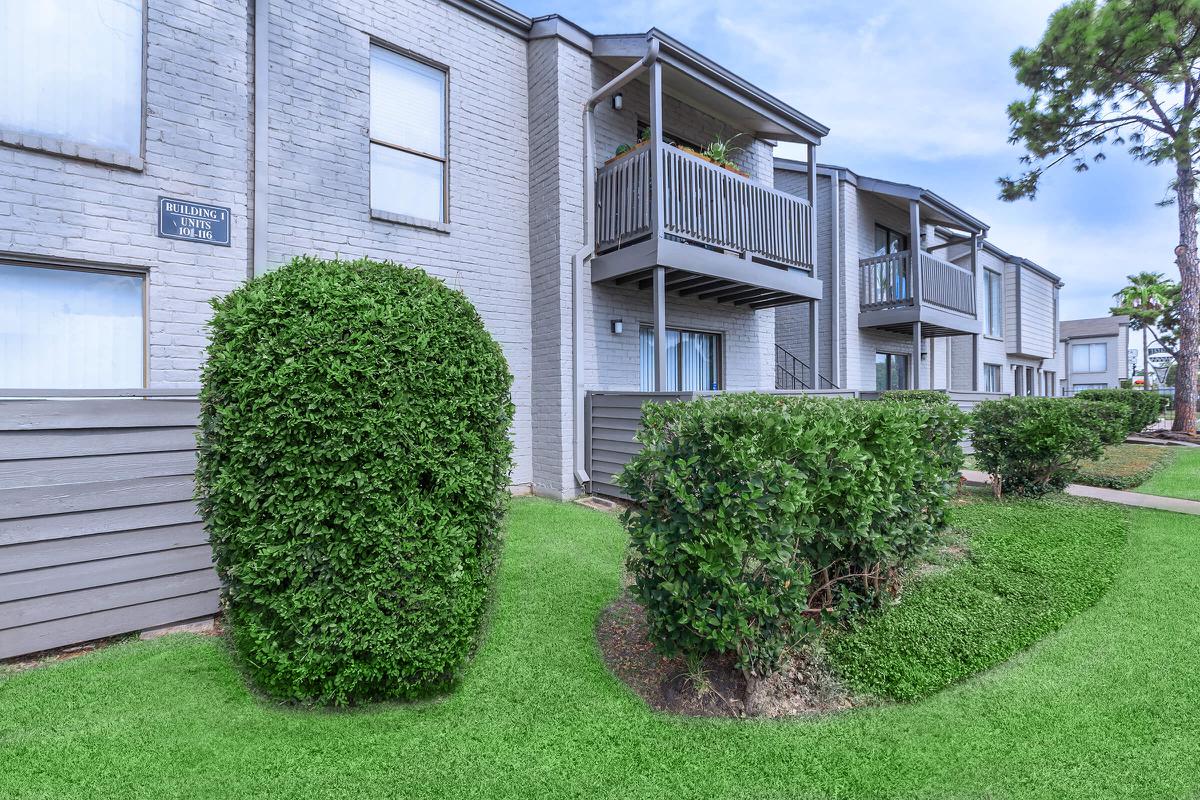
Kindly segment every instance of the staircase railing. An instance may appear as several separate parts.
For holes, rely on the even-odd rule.
[[[775,348],[776,355],[775,362],[775,389],[793,391],[823,389],[835,389],[839,388],[834,382],[818,372],[814,382],[812,367],[780,345],[776,343]]]

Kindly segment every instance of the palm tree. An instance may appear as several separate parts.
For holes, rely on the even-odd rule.
[[[1119,303],[1110,310],[1114,314],[1130,316],[1130,328],[1142,331],[1143,387],[1147,392],[1150,388],[1148,364],[1148,332],[1160,319],[1168,303],[1168,296],[1172,286],[1163,273],[1144,271],[1127,276],[1128,284],[1112,296]]]

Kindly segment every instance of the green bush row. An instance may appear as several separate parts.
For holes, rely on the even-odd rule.
[[[1128,408],[1129,421],[1126,433],[1133,434],[1139,433],[1158,420],[1165,409],[1168,401],[1166,397],[1155,392],[1131,389],[1090,389],[1077,392],[1074,397],[1079,400],[1118,403]]]
[[[1045,397],[1015,397],[980,403],[973,412],[971,420],[972,440],[977,465],[995,478],[998,489],[1006,493],[1034,496],[1063,489],[1074,477],[1082,460],[1099,457],[1104,444],[1114,444],[1123,440],[1130,425],[1128,407],[1120,403]]]
[[[710,653],[734,654],[738,666],[749,674],[763,675],[775,668],[788,648],[807,633],[809,617],[835,609],[843,612],[878,600],[890,587],[899,566],[925,547],[943,523],[948,499],[956,486],[961,458],[944,445],[963,439],[965,416],[946,400],[870,402],[748,394],[646,406],[639,440],[643,446],[618,479],[635,504],[624,517],[632,538],[629,565],[635,594],[645,608],[652,638],[663,654],[684,656],[694,664]]]
[[[422,272],[391,263],[296,260],[216,300],[201,399],[198,496],[224,587],[233,639],[246,667],[263,690],[282,699],[340,704],[418,695],[441,687],[453,679],[476,642],[498,558],[501,518],[506,502],[510,460],[511,380],[504,356],[465,296]]]

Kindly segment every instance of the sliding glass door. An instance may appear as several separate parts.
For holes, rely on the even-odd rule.
[[[721,334],[672,328],[666,330],[667,345],[666,356],[667,377],[665,391],[694,391],[717,390],[723,388],[721,373]],[[655,365],[654,361],[655,347],[653,326],[640,327],[640,385],[642,391],[654,391]]]

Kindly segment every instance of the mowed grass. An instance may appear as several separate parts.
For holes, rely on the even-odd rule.
[[[1079,473],[1073,482],[1092,486],[1120,489],[1130,489],[1144,483],[1156,473],[1171,464],[1179,448],[1155,445],[1144,445],[1123,443],[1106,447],[1102,456],[1098,459],[1084,461],[1080,466]]]
[[[969,534],[967,562],[914,581],[903,593],[900,604],[858,617],[847,631],[832,636],[827,647],[833,664],[850,685],[864,693],[900,700],[912,700],[932,694],[979,671],[1005,661],[1096,602],[1112,582],[1126,548],[1127,512],[1120,507],[1062,496],[1035,501],[974,501],[956,508],[955,525]]]
[[[249,693],[221,640],[186,636],[122,645],[65,663],[0,679],[0,798],[561,798],[1116,798],[1196,798],[1200,779],[1200,541],[1193,518],[1152,511],[1131,511],[1128,551],[1111,590],[1093,606],[1009,662],[917,703],[866,709],[814,721],[762,722],[680,720],[652,713],[603,669],[592,633],[598,612],[616,595],[625,537],[614,518],[571,505],[524,499],[513,504],[495,617],[485,645],[457,691],[440,702],[338,713],[293,710],[272,706]],[[1033,512],[1026,524],[1043,525]]]
[[[1175,455],[1173,462],[1137,488],[1138,493],[1194,500],[1200,500],[1200,448],[1170,447]],[[1200,519],[1196,523],[1200,528]]]

